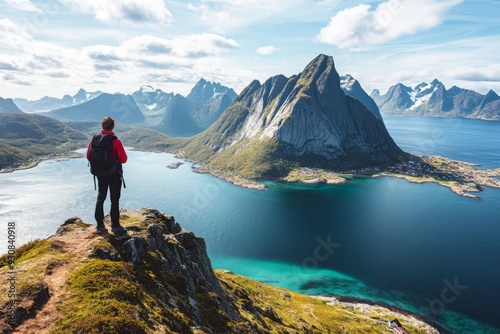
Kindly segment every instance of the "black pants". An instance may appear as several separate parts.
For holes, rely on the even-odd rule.
[[[95,209],[95,218],[98,226],[103,225],[104,215],[104,202],[107,196],[108,188],[109,188],[111,204],[110,214],[112,227],[119,227],[119,201],[121,193],[121,185],[122,181],[121,174],[117,173],[113,175],[108,177],[98,177],[98,194]]]

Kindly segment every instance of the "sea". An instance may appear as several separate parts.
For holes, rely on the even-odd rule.
[[[417,184],[391,177],[358,177],[343,185],[313,185],[266,182],[267,191],[239,187],[206,174],[196,173],[191,163],[177,159],[173,154],[144,152],[128,149],[129,160],[124,166],[126,188],[122,190],[121,207],[129,209],[152,207],[172,216],[185,228],[204,238],[213,267],[227,270],[273,285],[310,295],[331,295],[383,304],[415,313],[450,333],[500,333],[500,189],[486,188],[479,194],[481,200],[462,197],[437,184]],[[97,194],[84,156],[77,158],[44,161],[34,168],[0,175],[0,253],[7,253],[8,226],[15,226],[17,247],[31,240],[50,237],[67,218],[78,217],[88,223],[94,223],[93,210]],[[385,124],[397,144],[407,152],[423,155],[439,155],[458,160],[472,162],[485,169],[500,167],[500,122],[467,119],[384,116]],[[167,168],[172,162],[183,162],[177,169]]]

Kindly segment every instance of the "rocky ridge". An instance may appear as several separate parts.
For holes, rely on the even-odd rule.
[[[203,239],[181,228],[172,216],[167,216],[154,209],[146,208],[138,210],[121,210],[121,222],[129,229],[130,239],[118,241],[110,234],[95,234],[95,225],[87,225],[78,218],[68,219],[53,236],[43,240],[36,240],[18,248],[13,269],[9,267],[7,255],[0,257],[0,277],[2,281],[14,275],[16,294],[14,311],[15,321],[10,322],[7,316],[11,310],[5,285],[1,286],[0,307],[0,328],[3,333],[147,333],[303,333],[388,331],[387,320],[398,316],[405,327],[413,333],[438,333],[435,329],[413,317],[400,314],[379,307],[357,311],[350,305],[336,304],[273,287],[224,271],[213,271]]]
[[[448,89],[439,81],[436,79],[429,83],[424,82],[412,88],[399,83],[389,88],[388,92],[381,96],[378,90],[374,90],[371,95],[383,114],[394,115],[417,116],[448,117],[457,117],[476,118],[488,120],[500,120],[500,97],[491,89],[485,96],[474,91],[460,88],[456,86]]]

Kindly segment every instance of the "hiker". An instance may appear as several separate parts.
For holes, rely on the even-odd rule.
[[[107,194],[109,188],[111,204],[110,214],[111,220],[111,231],[119,239],[127,237],[127,230],[119,224],[119,202],[123,177],[123,173],[122,164],[127,161],[127,155],[121,142],[112,131],[116,121],[110,117],[104,117],[101,122],[102,129],[99,135],[94,136],[88,146],[86,157],[90,164],[91,172],[94,176],[94,185],[96,176],[98,180],[98,194],[95,209],[95,217],[97,225],[97,233],[105,233],[107,230],[104,224],[104,212],[103,207]]]

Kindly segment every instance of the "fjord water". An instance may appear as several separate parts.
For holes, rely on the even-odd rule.
[[[121,206],[127,208],[154,207],[165,213],[174,215],[183,227],[205,238],[213,267],[226,269],[272,284],[308,294],[334,294],[381,302],[421,314],[454,333],[494,333],[500,331],[499,307],[500,291],[499,241],[500,189],[486,189],[480,194],[482,201],[457,196],[446,188],[432,184],[414,184],[390,177],[353,179],[349,184],[335,186],[268,183],[269,191],[242,189],[207,175],[193,173],[190,164],[185,164],[174,170],[165,167],[178,159],[169,154],[129,151],[130,160],[124,167],[127,186],[122,192]],[[2,223],[1,240],[6,240],[6,221],[16,221],[17,244],[51,235],[65,219],[76,215],[91,224],[96,193],[84,158],[45,162],[33,169],[0,175],[0,219]],[[405,150],[419,154],[436,154],[480,164],[480,168],[500,167],[500,123],[461,119],[384,117],[386,124],[395,141]]]

